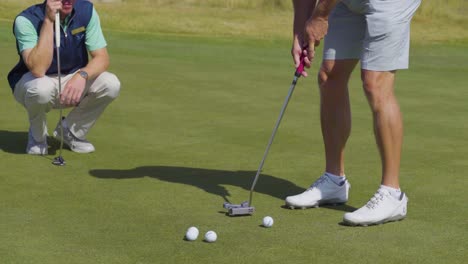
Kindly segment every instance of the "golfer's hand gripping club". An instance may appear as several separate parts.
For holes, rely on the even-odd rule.
[[[294,75],[299,78],[302,74],[304,71],[305,65],[304,60],[306,57],[302,51],[300,58],[300,63],[298,67],[297,67]],[[303,48],[303,51],[307,50],[308,46],[308,45]]]

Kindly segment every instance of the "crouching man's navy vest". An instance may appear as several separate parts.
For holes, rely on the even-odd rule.
[[[78,70],[86,66],[88,62],[88,54],[85,43],[86,28],[91,18],[93,10],[93,4],[86,0],[77,0],[75,4],[65,32],[62,27],[61,33],[60,54],[61,74],[68,74]],[[18,15],[27,18],[32,24],[36,30],[39,37],[40,32],[45,16],[46,3],[31,6]],[[19,56],[19,63],[12,69],[8,75],[8,79],[11,89],[13,90],[17,82],[21,79],[23,75],[29,71],[19,51],[19,46],[17,40],[16,45]],[[57,59],[56,48],[54,45],[54,53],[52,62],[45,75],[57,74]],[[14,30],[15,25],[12,26]]]

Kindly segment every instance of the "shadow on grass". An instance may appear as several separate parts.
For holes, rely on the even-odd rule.
[[[27,142],[28,137],[28,133],[23,131],[10,131],[0,130],[0,149],[5,152],[9,153],[18,154],[25,154],[25,150]]]
[[[255,175],[257,171],[231,171],[197,168],[183,167],[161,166],[142,166],[136,168],[125,170],[99,169],[90,170],[89,174],[97,178],[106,179],[132,179],[145,177],[149,177],[169,182],[189,185],[197,187],[204,190],[209,193],[220,196],[227,202],[232,203],[228,198],[230,196],[229,192],[223,185],[237,186],[249,191]],[[261,174],[255,187],[255,192],[265,194],[283,200],[286,196],[300,193],[306,190],[289,181],[269,175]],[[344,204],[333,206],[320,206],[323,208],[348,212],[356,210],[357,208]],[[243,200],[237,200],[233,202],[239,204],[249,198],[247,192]],[[281,207],[290,210],[289,208],[283,206]]]
[[[26,147],[28,139],[28,131],[12,131],[0,130],[0,150],[1,150],[7,153],[18,154],[26,154]],[[52,137],[48,137],[47,141],[49,145],[48,152],[49,155],[55,155],[60,145],[59,141]]]
[[[228,200],[229,192],[223,185],[230,185],[240,187],[249,191],[255,175],[257,171],[230,171],[198,168],[182,167],[160,166],[142,166],[133,169],[123,170],[100,169],[90,170],[89,174],[97,178],[108,179],[132,179],[136,178],[149,177],[169,182],[189,185],[197,187],[211,193],[222,197],[227,202],[231,202]],[[255,192],[272,196],[283,200],[286,196],[302,192],[306,189],[300,187],[289,181],[269,175],[261,174],[255,188]],[[234,203],[239,203],[248,199],[248,193],[246,193],[243,200],[234,201]]]

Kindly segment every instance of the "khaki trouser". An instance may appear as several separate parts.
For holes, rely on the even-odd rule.
[[[20,80],[16,85],[14,91],[14,98],[25,107],[28,114],[30,125],[30,132],[37,142],[45,142],[47,135],[47,125],[46,114],[52,109],[56,109],[60,107],[58,92],[58,76],[46,76],[39,78],[34,77],[29,71]],[[73,108],[65,119],[70,130],[74,136],[80,139],[84,139],[89,130],[95,123],[106,107],[119,95],[120,87],[120,82],[114,74],[108,72],[104,72],[94,79],[88,80],[79,105]],[[66,75],[63,75],[61,79],[63,89],[68,81],[73,77],[74,73]]]

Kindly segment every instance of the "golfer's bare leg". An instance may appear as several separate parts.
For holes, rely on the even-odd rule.
[[[395,71],[379,72],[376,71],[362,70],[361,74],[364,90],[373,113],[374,130],[375,136],[382,162],[382,184],[388,186],[395,188],[399,188],[399,173],[401,153],[403,133],[402,117],[398,103],[394,93],[394,89]]]
[[[358,61],[357,59],[347,59],[345,60],[324,60],[318,75],[318,80],[320,89],[321,101],[320,110],[322,134],[325,148],[326,162],[326,166],[325,171],[337,175],[344,175],[344,149],[348,138],[350,134],[351,124],[351,115],[348,88],[348,83],[350,76]]]

